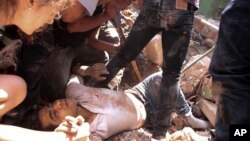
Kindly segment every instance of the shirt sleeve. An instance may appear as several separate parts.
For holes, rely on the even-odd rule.
[[[96,8],[98,1],[99,0],[78,0],[86,9],[87,10],[89,15],[92,16]]]

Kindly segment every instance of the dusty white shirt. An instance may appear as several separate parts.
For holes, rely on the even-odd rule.
[[[108,89],[92,88],[87,87],[83,85],[80,85],[75,83],[71,83],[67,88],[66,93],[66,97],[75,99],[81,106],[85,108],[94,113],[98,113],[96,117],[90,125],[90,132],[95,134],[99,136],[103,139],[105,139],[117,133],[128,130],[135,129],[139,128],[144,122],[146,118],[146,112],[143,104],[136,98],[131,94],[125,94],[121,92],[113,91]]]
[[[99,0],[78,0],[86,9],[87,10],[89,15],[92,16],[97,6],[97,4]]]

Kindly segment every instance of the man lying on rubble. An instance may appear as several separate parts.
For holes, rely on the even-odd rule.
[[[68,84],[66,91],[66,95],[67,99],[63,99],[57,100],[53,103],[41,108],[38,112],[38,121],[36,122],[43,130],[53,129],[63,120],[66,115],[76,116],[78,115],[82,115],[90,125],[90,130],[91,134],[90,139],[97,140],[103,140],[115,134],[120,132],[139,128],[143,126],[144,127],[149,128],[152,121],[156,119],[151,114],[155,112],[158,99],[158,93],[161,80],[162,79],[161,72],[159,72],[149,76],[143,81],[132,88],[123,92],[102,88],[93,88],[85,86],[84,87],[82,78],[77,76],[72,76]],[[178,94],[178,101],[176,107],[176,112],[184,118],[186,122],[194,128],[209,128],[210,124],[207,122],[194,117],[188,104],[184,97],[183,93]]]

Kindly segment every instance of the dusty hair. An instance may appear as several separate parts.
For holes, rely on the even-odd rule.
[[[40,3],[42,6],[50,4],[51,5],[58,8],[59,12],[62,12],[63,11],[75,2],[77,0],[40,0]]]
[[[36,130],[48,131],[52,131],[57,127],[55,126],[49,125],[48,127],[44,128],[42,128],[40,119],[39,118],[38,114],[40,110],[42,107],[42,105],[35,105],[27,111],[25,113],[22,117],[22,119],[21,119],[14,124],[14,125],[19,126],[25,128]]]
[[[11,20],[14,16],[18,2],[18,1],[20,2],[23,0],[0,0],[0,17],[7,20]],[[50,5],[50,3],[53,7],[57,7],[59,11],[57,12],[62,12],[64,10],[76,1],[77,0],[37,0],[35,1],[40,1],[41,6]],[[31,0],[34,1],[36,0]]]

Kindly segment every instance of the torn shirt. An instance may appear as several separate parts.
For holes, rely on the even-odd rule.
[[[102,89],[90,88],[83,85],[72,83],[67,88],[66,93],[66,97],[75,99],[81,106],[92,112],[97,114],[94,120],[90,124],[90,130],[91,134],[99,135],[103,140],[115,134],[120,132],[129,130],[136,129],[142,126],[146,118],[146,112],[143,104],[136,98],[131,94],[125,94],[121,92],[114,91],[107,89]]]

